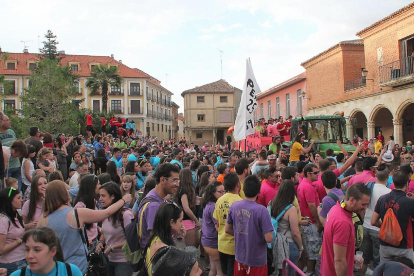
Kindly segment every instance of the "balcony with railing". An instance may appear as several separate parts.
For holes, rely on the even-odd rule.
[[[358,88],[364,86],[366,86],[366,78],[364,77],[360,77],[358,78],[350,81],[346,81],[345,84],[345,91],[346,91]]]
[[[148,109],[147,112],[147,116],[151,118],[152,116],[152,110]]]
[[[414,82],[414,66],[413,57],[409,56],[382,66],[379,68],[380,80],[380,86],[393,86],[391,87],[403,85]]]
[[[143,114],[143,110],[140,108],[134,108],[130,107],[129,109],[129,113],[132,114]]]
[[[118,108],[115,108],[111,109],[111,113],[112,112],[115,114],[123,114],[124,112],[124,108],[122,107]]]
[[[152,95],[151,94],[147,92],[146,94],[147,98],[147,100],[152,100]]]
[[[167,106],[171,106],[171,101],[167,101]]]
[[[112,86],[110,89],[109,94],[112,95],[122,95],[124,94],[121,88],[121,87]]]

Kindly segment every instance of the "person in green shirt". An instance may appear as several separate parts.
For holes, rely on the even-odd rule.
[[[278,135],[277,135],[273,138],[273,142],[269,145],[269,150],[270,150],[275,154],[279,154],[280,148],[282,147],[281,142],[281,137]]]

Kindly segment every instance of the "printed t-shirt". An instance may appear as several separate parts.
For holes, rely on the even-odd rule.
[[[324,230],[322,247],[321,270],[321,275],[336,275],[334,268],[335,266],[333,245],[335,244],[346,248],[347,276],[353,276],[355,245],[355,232],[352,220],[352,213],[347,211],[341,207],[339,202],[333,207],[332,207],[328,215]]]
[[[218,225],[218,251],[230,255],[235,255],[235,249],[234,236],[225,233],[225,227],[229,210],[232,204],[238,201],[241,201],[242,199],[238,194],[226,193],[221,197],[217,200],[214,211],[213,216],[216,220]]]
[[[400,244],[397,248],[407,249],[409,248],[413,248],[413,238],[412,225],[411,221],[414,216],[414,199],[408,198],[404,191],[398,190],[392,190],[391,192],[380,197],[377,202],[375,208],[375,212],[379,214],[380,218],[383,220],[386,212],[389,208],[393,208],[394,212],[402,231],[403,238]],[[380,245],[395,247],[382,241],[380,239]]]
[[[370,182],[376,182],[375,174],[371,171],[365,170],[360,174],[359,175],[355,175],[349,179],[348,184],[348,188],[352,186],[353,184],[361,182],[364,184],[366,184]]]
[[[318,196],[319,196],[319,200],[322,201],[322,200],[327,194],[321,178],[322,174],[321,172],[318,176],[318,180],[314,182],[314,184],[317,188]],[[336,177],[339,177],[340,175],[340,173],[338,169],[336,169],[332,171],[335,173]]]
[[[17,218],[13,218],[15,222],[18,227],[14,226],[12,222],[8,218],[3,215],[0,215],[0,234],[6,235],[6,240],[5,245],[15,242],[17,239],[21,239],[25,231],[24,227],[20,223]],[[25,259],[25,245],[22,243],[10,252],[2,254],[0,257],[0,263],[10,263],[23,260]]]
[[[235,259],[239,263],[253,267],[262,267],[266,265],[267,261],[267,248],[266,241],[264,237],[266,234],[273,231],[273,227],[268,210],[263,206],[252,201],[245,199],[244,200],[236,202],[230,207],[227,219],[227,223],[233,225],[234,230],[235,248]]]
[[[150,202],[147,206],[144,212],[142,222],[142,237],[140,241],[141,248],[145,248],[147,242],[150,236],[150,231],[152,231],[153,227],[153,225],[156,213],[159,207],[163,202],[163,199],[155,192],[155,188],[148,193],[144,199],[147,198],[152,198],[154,202]],[[142,206],[137,215],[140,219],[140,217],[142,210]]]
[[[203,211],[203,217],[202,232],[201,243],[203,246],[212,248],[217,249],[218,245],[218,234],[215,225],[217,223],[216,219],[214,219],[213,215],[215,207],[215,202],[209,202],[206,206]]]
[[[294,142],[294,143],[290,151],[290,162],[299,161],[300,159],[300,155],[302,155],[302,151],[300,150],[304,147],[298,142]]]
[[[378,200],[382,195],[387,194],[392,190],[388,188],[384,185],[375,183],[373,188],[371,196],[370,202],[366,210],[364,218],[363,227],[377,231],[379,231],[379,228],[371,225],[371,220],[374,209]]]
[[[33,217],[30,222],[38,221],[38,220],[42,213],[42,203],[39,203],[39,201],[36,205],[36,209]],[[30,200],[27,200],[23,205],[21,213],[22,213],[22,216],[27,217],[29,212],[29,210]]]
[[[312,223],[316,223],[315,219],[312,215],[309,208],[308,203],[315,203],[315,207],[317,207],[320,203],[316,188],[308,179],[304,178],[302,182],[299,184],[298,191],[298,199],[301,212],[302,216],[305,217],[309,217]]]
[[[111,220],[108,218],[102,222],[102,231],[105,237],[105,242],[108,246],[113,245],[119,244],[125,242],[125,233],[122,227],[120,222],[118,220],[114,228]],[[115,248],[108,254],[108,258],[110,262],[126,262],[122,249],[123,248]],[[126,209],[123,214],[123,218],[124,227],[131,223],[134,218],[133,214],[130,210]]]
[[[26,271],[25,276],[67,276],[68,274],[67,272],[65,263],[57,261],[57,270],[56,268],[56,264],[54,267],[49,273],[45,274],[38,274],[29,270],[31,269],[27,267]],[[72,272],[72,276],[83,276],[82,272],[80,270],[76,265],[72,264],[70,264],[71,272]],[[19,269],[11,274],[11,276],[20,276],[21,274],[21,269]]]
[[[375,276],[400,275],[413,275],[414,271],[414,270],[407,266],[399,262],[393,261],[388,261],[384,263],[383,263],[376,267],[373,274],[371,275]]]
[[[325,196],[322,200],[322,208],[320,212],[320,216],[326,218],[327,218],[327,216],[332,207],[335,206],[337,201],[335,201],[332,197],[328,196]],[[344,194],[341,189],[333,188],[335,189],[331,189],[329,193],[336,195],[339,199],[340,202],[343,198],[344,200]]]
[[[277,194],[278,188],[279,190],[280,183],[274,183],[266,179],[262,185],[261,186],[260,192],[257,199],[257,202],[265,207],[267,207],[269,203]]]

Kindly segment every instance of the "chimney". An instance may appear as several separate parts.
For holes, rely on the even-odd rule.
[[[122,63],[122,60],[119,60],[120,63]]]
[[[111,58],[113,59],[114,58],[114,54],[111,54]]]
[[[65,56],[65,51],[63,50],[59,51],[58,50],[58,55],[61,56],[65,57],[63,56]]]
[[[27,48],[26,47],[23,51],[23,53],[28,54],[29,53]],[[1,52],[1,51],[0,50],[0,52]]]

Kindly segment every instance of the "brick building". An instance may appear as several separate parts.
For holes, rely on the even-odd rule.
[[[264,91],[257,95],[258,107],[255,114],[255,119],[260,118],[265,118],[266,120],[270,118],[278,118],[282,116],[287,119],[291,114],[293,117],[306,116],[307,112],[306,94],[305,90],[306,86],[306,73],[301,74],[296,76]]]
[[[337,114],[344,111],[347,122],[347,129],[348,137],[352,138],[354,134],[364,137],[373,138],[380,130],[387,139],[391,135],[395,136],[396,143],[401,144],[414,138],[413,122],[414,118],[414,71],[413,64],[414,40],[414,4],[410,4],[355,34],[361,39],[350,41],[343,41],[310,59],[302,63],[307,75],[306,89],[308,100],[308,115]]]
[[[172,133],[172,106],[171,97],[173,93],[168,90],[161,85],[160,81],[138,69],[129,67],[117,60],[112,56],[66,55],[64,51],[60,51],[60,55],[61,59],[60,64],[63,66],[69,66],[74,74],[78,76],[78,80],[74,83],[78,86],[79,90],[75,100],[78,100],[80,108],[88,108],[95,112],[102,112],[102,97],[100,93],[92,94],[90,89],[86,87],[86,82],[91,76],[91,71],[96,65],[107,66],[114,66],[118,68],[118,74],[124,79],[120,87],[109,87],[108,96],[108,112],[112,112],[118,117],[124,117],[134,121],[138,131],[145,135],[155,136],[159,139],[167,139],[171,137]],[[18,111],[22,107],[21,98],[30,84],[29,79],[33,69],[35,69],[39,60],[38,54],[30,53],[26,50],[22,53],[8,53],[6,60],[0,59],[0,75],[5,75],[5,80],[3,85],[0,89],[3,93],[3,103],[0,107],[0,111],[8,107]]]

